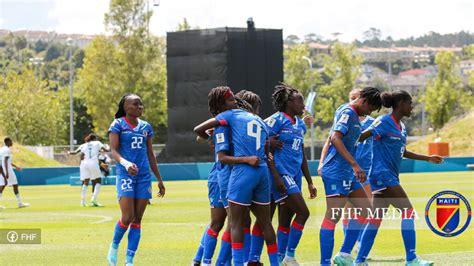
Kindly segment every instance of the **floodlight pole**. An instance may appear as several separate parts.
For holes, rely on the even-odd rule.
[[[314,142],[314,123],[311,123],[310,130],[310,137],[311,141],[310,144],[310,159],[313,160],[315,159]],[[313,68],[312,61],[309,57],[304,56],[301,58],[307,61],[309,65],[309,66],[311,72]],[[311,93],[314,91],[314,87],[312,83],[310,87],[310,91]],[[310,114],[313,115],[313,110],[310,110]]]
[[[72,48],[73,41],[70,37],[67,40],[67,45],[69,48],[69,113],[70,133],[70,151],[73,151],[74,147],[74,134],[73,115],[73,86],[72,88],[73,78],[72,52],[73,46]]]

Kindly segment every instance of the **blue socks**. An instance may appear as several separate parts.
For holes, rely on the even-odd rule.
[[[231,240],[231,236],[230,232],[226,231],[223,232],[222,239],[220,249],[215,265],[217,265],[221,266],[230,264],[232,255]]]
[[[250,228],[245,228],[243,229],[244,233],[244,262],[248,262],[249,260],[250,251],[251,247],[251,240],[252,240],[250,232]]]
[[[267,245],[267,251],[270,263],[271,266],[279,266],[278,255],[277,250],[278,252],[277,244],[275,243],[276,244]]]
[[[232,257],[234,262],[234,266],[243,266],[244,264],[244,248],[243,250],[244,245],[243,243],[233,242],[232,243]]]
[[[195,256],[193,260],[195,262],[201,262],[203,256],[204,250],[205,236],[206,238],[208,226],[207,225],[204,231],[203,235],[201,239],[200,244],[197,251]]]
[[[357,255],[356,262],[357,263],[365,262],[366,259],[374,243],[374,240],[377,234],[378,230],[379,227],[382,221],[381,219],[377,219],[373,218],[374,219],[368,219],[368,222],[363,231],[361,238],[359,251]]]
[[[289,236],[290,232],[290,228],[279,226],[277,232],[278,253],[279,260],[280,262],[284,259],[286,252],[287,249]]]
[[[321,259],[320,264],[323,265],[331,265],[331,259],[333,251],[334,245],[334,232],[335,226],[336,224],[330,220],[326,219],[324,219],[321,225],[320,232],[320,249]]]
[[[412,216],[414,209],[413,211],[413,208],[404,213],[407,215],[403,215],[401,225],[402,236],[404,243],[406,254],[406,261],[410,261],[416,258],[416,234],[414,220]]]
[[[356,219],[350,219],[346,230],[344,239],[340,252],[350,254],[359,236],[360,232],[364,227],[366,223],[366,218],[362,216],[358,216],[358,218]]]
[[[130,225],[130,229],[128,235],[128,245],[126,255],[126,259],[127,263],[133,263],[133,259],[137,250],[141,235],[141,225],[132,223]]]
[[[205,235],[204,246],[203,263],[210,264],[211,264],[217,242],[218,232],[213,231],[211,228],[208,228],[206,233]]]
[[[263,249],[264,241],[263,231],[261,229],[258,224],[254,224],[251,235],[251,245],[249,257],[249,261],[259,261]],[[278,239],[278,243],[280,243],[279,241]]]
[[[293,221],[290,231],[287,248],[286,255],[290,257],[294,257],[295,255],[295,250],[302,236],[304,225],[299,224],[295,221]]]
[[[128,228],[128,225],[124,225],[121,221],[122,220],[118,220],[114,230],[114,234],[112,244],[113,248],[117,249],[124,235]]]

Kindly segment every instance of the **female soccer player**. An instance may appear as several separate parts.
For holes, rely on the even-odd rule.
[[[139,119],[142,115],[144,107],[140,97],[134,94],[126,94],[120,101],[114,120],[109,129],[109,139],[113,158],[120,164],[117,164],[117,191],[121,213],[121,217],[115,227],[113,239],[107,257],[109,264],[116,265],[118,249],[121,239],[129,227],[127,252],[126,257],[126,265],[133,265],[133,260],[138,247],[141,233],[141,220],[149,200],[152,196],[151,180],[152,176],[150,169],[158,180],[158,197],[163,197],[165,194],[165,187],[162,180],[152,148],[152,138],[154,134],[153,130],[150,124],[143,120]]]
[[[398,91],[394,92],[383,92],[382,97],[383,107],[392,108],[392,113],[378,117],[367,130],[362,133],[359,141],[363,141],[372,135],[374,137],[373,152],[374,159],[369,180],[373,196],[372,200],[374,211],[383,210],[380,208],[387,208],[391,205],[400,210],[402,214],[401,230],[406,252],[406,265],[432,265],[432,262],[423,260],[417,257],[416,252],[416,236],[414,222],[414,209],[405,191],[401,186],[399,179],[400,164],[403,157],[416,160],[422,160],[437,164],[442,163],[443,158],[437,155],[429,156],[417,154],[406,150],[406,139],[407,135],[405,125],[400,121],[404,117],[410,117],[413,109],[412,98],[408,92],[404,91]],[[382,219],[376,219],[382,217],[380,212],[377,216],[370,220],[363,233],[360,245],[360,249],[355,262],[364,265],[367,256],[372,246]]]
[[[278,112],[269,117],[265,121],[270,129],[270,136],[278,136],[278,139],[284,143],[281,149],[275,149],[274,154],[275,163],[277,170],[283,181],[286,188],[286,193],[281,193],[277,190],[276,185],[272,185],[272,195],[276,203],[282,203],[279,207],[279,226],[277,231],[279,260],[284,265],[299,265],[295,259],[295,250],[302,235],[302,231],[309,216],[309,211],[301,192],[302,176],[305,176],[310,194],[310,198],[315,198],[317,191],[313,184],[304,152],[304,147],[303,143],[306,127],[303,121],[300,117],[303,113],[305,107],[303,97],[297,90],[285,84],[281,84],[276,86],[272,96],[273,100],[273,105]],[[294,213],[296,216],[291,223]]]
[[[334,261],[336,265],[345,265],[353,263],[349,253],[351,249],[356,241],[359,233],[365,223],[370,203],[366,194],[361,185],[366,181],[366,175],[354,158],[356,144],[361,132],[360,127],[359,116],[369,115],[373,111],[381,108],[381,103],[380,92],[377,88],[367,87],[360,92],[360,97],[356,100],[341,106],[336,110],[334,121],[330,135],[330,145],[323,163],[322,170],[322,178],[325,190],[327,207],[324,219],[321,225],[320,234],[321,265],[327,265],[331,264],[331,257],[334,245],[334,229],[341,216],[341,211],[348,200],[355,206],[362,209],[360,214],[357,218],[358,222],[353,230],[347,230],[342,247],[338,255],[335,256]]]
[[[17,178],[13,169],[14,166],[17,171],[21,171],[22,169],[16,165],[12,163],[12,156],[11,147],[13,146],[13,142],[11,138],[7,137],[4,140],[5,147],[0,148],[0,154],[1,172],[3,172],[3,176],[0,175],[0,200],[5,186],[13,186],[13,190],[15,195],[17,199],[19,209],[20,208],[27,207],[31,204],[22,202],[19,192],[19,188]]]
[[[220,186],[224,186],[223,181],[219,182],[219,172],[227,169],[228,165],[224,165],[219,162],[218,152],[229,147],[228,128],[224,126],[217,126],[208,138],[212,148],[215,152],[215,162],[208,177],[208,195],[210,203],[211,222],[205,231],[193,262],[194,265],[200,265],[201,260],[203,260],[203,265],[211,265],[213,255],[216,247],[218,234],[223,227],[227,216],[225,208],[227,206],[226,201],[221,192],[225,190]],[[236,100],[228,87],[215,87],[211,92],[208,99],[210,108],[211,115],[214,117],[220,113],[236,107]],[[221,259],[227,261],[227,256]],[[217,102],[215,98],[224,102]],[[222,260],[217,263],[222,263]]]
[[[268,136],[266,125],[258,116],[242,110],[236,109],[232,109],[219,114],[214,118],[210,119],[195,127],[194,132],[202,138],[206,138],[206,130],[221,125],[226,125],[230,126],[235,157],[249,157],[253,158],[253,162],[246,164],[239,163],[234,165],[230,176],[228,196],[231,224],[232,246],[234,265],[242,266],[244,262],[243,245],[244,235],[243,228],[244,224],[243,219],[247,207],[250,206],[254,209],[264,233],[271,265],[278,265],[276,240],[275,233],[271,224],[269,207],[270,199],[270,194],[268,178],[267,157],[265,151],[265,146]],[[269,159],[269,165],[275,175],[279,175]],[[216,97],[219,99],[223,97]]]

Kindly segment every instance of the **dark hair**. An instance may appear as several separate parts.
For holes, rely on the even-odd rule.
[[[251,91],[247,90],[240,90],[235,96],[245,101],[249,104],[251,105],[253,111],[257,110],[262,104],[261,98],[255,93]]]
[[[237,104],[237,108],[243,110],[248,111],[246,112],[254,113],[254,110],[250,103],[242,99],[236,95],[235,94],[235,99]]]
[[[126,113],[124,109],[124,104],[126,100],[126,98],[135,94],[130,93],[126,93],[121,99],[118,105],[118,109],[116,113],[115,114],[115,118],[120,118],[126,116]]]
[[[381,91],[377,88],[373,87],[366,87],[361,90],[360,91],[360,97],[358,98],[362,98],[365,99],[368,103],[370,105],[377,108],[379,111],[382,105]]]
[[[400,103],[401,102],[409,101],[413,98],[411,96],[407,91],[401,90],[397,91],[391,92],[382,92],[381,97],[382,103],[384,107],[388,108],[393,107],[391,108],[396,109]]]
[[[4,140],[5,145],[7,142],[12,142],[12,139],[9,137],[5,137]]]
[[[97,140],[97,136],[93,133],[91,133],[85,137],[84,140],[86,142]]]
[[[208,101],[209,109],[210,113],[214,116],[218,115],[221,111],[226,99],[225,96],[228,91],[231,91],[230,87],[224,86],[219,86],[212,89],[211,90],[208,95]]]
[[[288,101],[292,100],[295,95],[299,93],[299,91],[284,83],[280,82],[280,84],[275,86],[275,89],[272,95],[272,103],[274,107],[277,111],[285,111]]]

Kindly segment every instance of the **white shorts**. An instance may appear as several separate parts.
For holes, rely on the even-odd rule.
[[[7,184],[8,186],[17,185],[18,183],[17,178],[14,171],[13,172],[13,168],[9,167],[9,178],[7,180],[8,184]],[[0,186],[5,186],[5,183],[4,176],[0,175]]]
[[[80,167],[80,180],[82,181],[86,179],[94,180],[101,177],[101,173],[98,161],[82,161]]]

